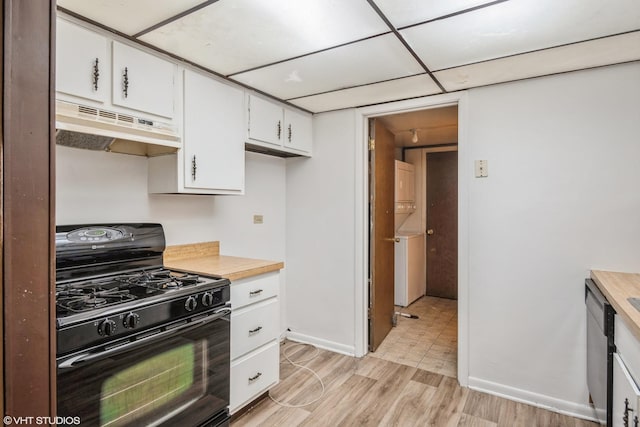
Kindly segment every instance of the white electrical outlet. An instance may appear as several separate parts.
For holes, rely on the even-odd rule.
[[[486,160],[476,160],[475,163],[475,176],[476,178],[483,177],[488,177],[488,161]]]

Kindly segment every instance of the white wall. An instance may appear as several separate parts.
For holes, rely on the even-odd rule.
[[[536,393],[579,404],[587,404],[585,341],[584,279],[592,268],[640,272],[640,142],[640,64],[606,68],[478,89],[469,92],[468,126],[470,159],[488,159],[490,176],[485,179],[470,178],[469,189],[470,269],[469,273],[470,383],[493,389],[501,385]]]
[[[228,255],[283,260],[285,255],[285,163],[283,159],[252,153],[246,153],[246,196],[152,195],[147,193],[147,161],[145,157],[93,151],[57,146],[56,155],[56,224],[126,221],[155,221],[163,224],[168,245],[220,240],[222,253]],[[253,224],[253,214],[264,214],[264,225]]]
[[[355,117],[353,111],[320,114],[314,118],[314,150],[312,159],[288,159],[287,170],[287,318],[292,338],[340,351],[353,354],[354,338],[354,276],[355,254],[354,235],[355,231],[354,208]]]
[[[460,166],[473,170],[473,159],[489,160],[489,178],[467,179],[469,199],[469,385],[489,391],[587,416],[585,321],[582,284],[590,268],[640,272],[640,166],[640,78],[640,63],[615,66],[469,90],[467,127],[468,163]],[[307,341],[334,343],[338,351],[354,347],[354,286],[365,286],[354,282],[354,149],[363,142],[356,140],[352,110],[317,115],[314,120],[314,158],[306,163],[290,164],[287,176],[287,252],[289,291],[288,320],[293,330],[304,335]]]

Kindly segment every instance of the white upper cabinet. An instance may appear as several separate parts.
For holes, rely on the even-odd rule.
[[[242,192],[244,188],[244,95],[243,91],[186,69],[184,75],[184,180],[186,188],[221,190],[232,192]]]
[[[245,99],[243,90],[220,82],[201,73],[185,69],[178,74],[183,95],[183,103],[179,106],[181,112],[177,118],[183,118],[183,148],[174,154],[149,157],[148,182],[148,193],[191,194],[244,194],[245,150]]]
[[[113,46],[112,89],[112,103],[116,105],[168,118],[174,118],[174,84],[177,71],[177,65],[165,60],[124,44],[114,41]]]
[[[109,78],[109,63],[108,40],[100,35],[62,19],[57,19],[56,53],[56,91],[62,93],[102,103],[106,102],[110,85]]]
[[[312,147],[312,120],[311,116],[303,114],[293,110],[284,108],[285,133],[284,138],[284,146],[295,151],[300,151],[304,153],[311,153]]]
[[[264,147],[273,151],[282,152],[286,157],[289,153],[294,155],[311,156],[312,148],[312,116],[295,110],[288,108],[253,95],[247,95],[248,117],[248,144]]]
[[[283,108],[277,105],[258,97],[253,96],[249,96],[248,115],[249,124],[248,128],[249,132],[249,139],[277,146],[282,146],[283,132],[284,125],[283,122]]]

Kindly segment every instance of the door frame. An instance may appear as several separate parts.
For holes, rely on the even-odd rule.
[[[454,105],[458,104],[458,370],[457,375],[460,386],[467,386],[469,375],[469,327],[468,323],[469,311],[469,238],[468,219],[469,215],[468,194],[471,165],[469,158],[469,146],[467,138],[467,117],[468,101],[466,92],[457,92],[359,108],[355,110],[355,221],[355,322],[355,354],[357,358],[367,354],[368,332],[368,249],[369,245],[368,178],[368,119],[386,115]]]

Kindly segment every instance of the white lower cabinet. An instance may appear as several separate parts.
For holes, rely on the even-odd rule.
[[[280,318],[278,294],[279,284],[279,272],[273,272],[231,282],[231,302],[233,311],[231,317],[231,352],[230,413],[234,413],[276,384],[279,379],[279,328]]]
[[[279,343],[276,341],[268,344],[245,356],[231,362],[231,383],[230,406],[230,412],[233,413],[277,383],[279,379],[279,369],[273,369],[273,360],[278,360],[279,354]]]
[[[618,314],[615,320],[615,340],[617,351],[614,355],[613,380],[613,396],[612,423],[613,427],[633,427],[640,426],[640,343],[628,328]]]
[[[613,384],[613,403],[612,414],[613,427],[628,427],[640,425],[637,421],[640,417],[638,411],[640,408],[640,391],[638,387],[618,353],[614,353]]]

